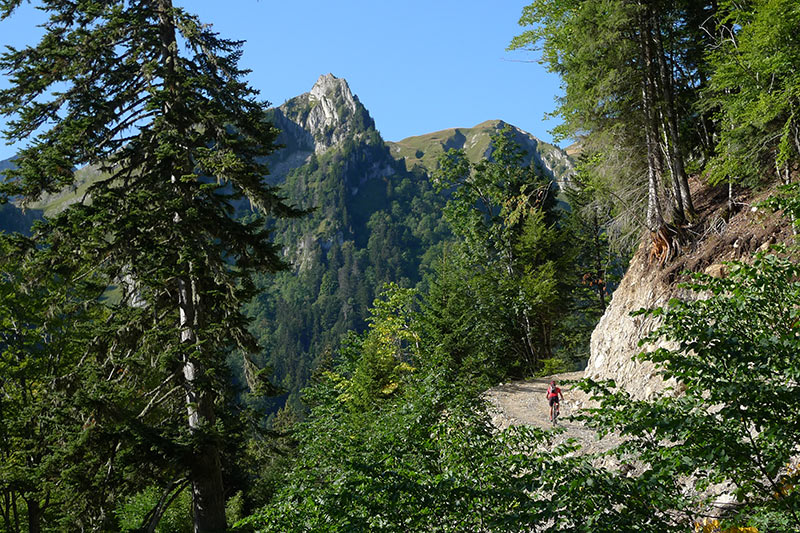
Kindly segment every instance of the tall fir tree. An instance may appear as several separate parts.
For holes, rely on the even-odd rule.
[[[107,408],[98,412],[97,431],[128,433],[108,459],[109,469],[134,467],[146,473],[149,455],[135,458],[118,452],[132,441],[143,441],[157,455],[179,465],[169,483],[161,479],[165,495],[141,527],[151,531],[184,476],[191,482],[195,531],[225,530],[222,452],[226,447],[231,388],[226,358],[233,348],[249,354],[257,349],[240,308],[255,292],[251,277],[257,271],[275,271],[283,267],[263,216],[298,216],[262,178],[268,173],[262,158],[275,149],[276,129],[263,118],[266,105],[242,79],[247,72],[238,67],[242,43],[222,38],[170,0],[110,1],[44,0],[37,6],[49,15],[41,40],[35,46],[7,50],[0,59],[0,68],[8,74],[12,85],[0,92],[0,111],[11,119],[5,136],[12,141],[29,140],[18,159],[19,168],[7,173],[1,194],[29,204],[47,194],[67,191],[76,184],[75,169],[89,164],[100,168],[101,178],[90,184],[84,196],[42,225],[36,237],[55,263],[72,265],[66,283],[92,273],[118,285],[121,297],[92,347],[110,372],[108,394]],[[0,1],[1,19],[11,17],[23,1]],[[128,391],[141,391],[122,399],[109,386],[112,382]],[[259,216],[243,219],[237,214],[249,205]],[[248,376],[259,374],[247,363]]]
[[[693,220],[695,214],[686,168],[688,159],[687,138],[709,140],[713,135],[709,121],[686,102],[696,98],[708,77],[699,44],[705,31],[696,21],[711,17],[716,7],[715,2],[647,2],[639,0],[615,0],[600,2],[581,0],[537,0],[524,8],[520,24],[528,29],[512,40],[511,49],[540,47],[544,64],[561,77],[564,93],[555,112],[564,120],[555,130],[558,137],[579,139],[585,153],[599,153],[605,156],[595,171],[605,173],[618,200],[630,196],[634,202],[646,204],[646,215],[636,226],[646,225],[652,234],[655,255],[664,261],[674,256],[682,238],[680,227]],[[632,188],[638,190],[633,196],[626,193]]]

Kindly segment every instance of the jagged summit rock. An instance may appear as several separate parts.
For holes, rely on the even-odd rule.
[[[290,99],[280,106],[271,110],[271,119],[282,132],[278,141],[286,147],[279,152],[277,160],[272,161],[273,180],[279,181],[291,170],[309,161],[311,154],[319,156],[351,139],[357,140],[375,129],[375,125],[366,108],[352,92],[346,80],[329,73],[320,76],[310,91]]]
[[[325,74],[319,78],[310,91],[309,100],[312,107],[305,121],[305,127],[314,137],[317,142],[315,152],[320,153],[341,142],[348,136],[365,128],[374,127],[374,123],[365,108],[352,93],[346,80],[336,77],[331,74]]]
[[[319,77],[309,92],[290,99],[276,110],[276,120],[287,119],[292,123],[291,129],[299,144],[307,149],[311,149],[318,155],[339,144],[349,137],[374,127],[374,122],[366,109],[352,92],[344,79],[335,77],[331,73]]]

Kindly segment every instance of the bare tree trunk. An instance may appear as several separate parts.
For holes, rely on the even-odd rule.
[[[645,138],[648,166],[648,206],[646,223],[651,232],[655,232],[664,226],[664,219],[660,199],[661,163],[658,145],[658,132],[654,93],[652,52],[650,42],[648,27],[644,14],[640,13],[640,29],[639,34],[640,56],[642,64],[641,84],[643,109],[645,116]]]
[[[663,264],[670,260],[675,252],[675,239],[671,229],[665,220],[660,199],[662,187],[661,180],[663,172],[659,138],[659,118],[657,81],[658,77],[654,56],[653,30],[650,10],[644,7],[643,3],[639,1],[639,40],[641,64],[642,103],[645,116],[645,138],[648,162],[648,196],[647,225],[651,233],[652,245],[649,257]],[[680,187],[675,187],[676,196],[680,194]],[[683,206],[678,201],[677,206]]]
[[[2,500],[0,503],[0,515],[2,515],[6,530],[12,531],[11,527],[10,510],[10,496],[8,491],[2,491]]]
[[[606,309],[605,295],[605,272],[602,266],[602,262],[600,238],[600,226],[596,209],[593,214],[593,229],[595,249],[595,263],[598,295],[600,304],[603,311]]]
[[[41,533],[41,510],[39,501],[34,496],[31,500],[26,500],[28,513],[28,529],[29,533]]]
[[[672,199],[673,210],[670,214],[670,219],[674,224],[679,225],[683,224],[686,220],[686,214],[684,208],[684,202],[678,176],[673,165],[674,161],[669,153],[670,141],[663,126],[665,119],[662,114],[659,114],[662,125],[662,136],[663,144],[661,152],[663,153],[665,160],[667,164],[669,173],[672,178],[672,194],[667,194],[668,198],[667,203]]]
[[[684,159],[680,142],[677,114],[675,107],[674,96],[672,88],[673,80],[671,69],[667,63],[658,16],[651,6],[650,10],[651,29],[655,47],[655,55],[658,62],[660,85],[662,96],[662,106],[664,110],[665,131],[667,138],[667,148],[671,162],[671,168],[674,175],[675,197],[679,204],[678,211],[682,215],[694,218],[695,214],[684,163]]]
[[[523,313],[524,344],[524,348],[527,353],[526,355],[529,371],[534,372],[537,361],[537,358],[532,340],[531,330],[532,328],[527,313]]]
[[[728,216],[729,218],[733,216],[734,205],[733,198],[733,181],[731,177],[728,177],[728,198],[727,202]]]
[[[218,446],[213,440],[208,440],[201,434],[203,441],[198,444],[193,456],[189,474],[192,485],[194,524],[195,533],[226,531],[225,503]],[[196,435],[214,424],[216,419],[213,407],[213,396],[207,391],[201,390],[197,384],[203,374],[203,367],[188,353],[196,342],[195,329],[197,313],[196,288],[193,283],[180,279],[178,292],[180,316],[181,342],[186,348],[183,357],[183,370],[186,386],[186,400],[188,421],[191,432]]]
[[[20,527],[20,521],[18,508],[17,503],[17,499],[16,492],[12,492],[11,496],[12,504],[13,515],[15,528],[16,531],[22,531]]]
[[[795,146],[798,156],[800,156],[800,132],[798,126],[797,121],[793,121],[792,124],[793,138]]]
[[[157,506],[145,518],[143,525],[140,529],[145,533],[154,533],[162,517],[172,503],[181,493],[185,488],[187,480],[184,478],[173,482],[162,494]]]

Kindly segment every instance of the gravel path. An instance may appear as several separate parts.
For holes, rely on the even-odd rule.
[[[553,427],[549,420],[549,405],[545,394],[551,380],[555,379],[562,390],[564,398],[561,402],[561,417],[558,425],[567,430],[556,439],[556,443],[572,438],[576,439],[587,453],[604,451],[619,443],[619,438],[610,435],[601,440],[597,440],[594,431],[585,427],[581,422],[567,420],[567,417],[585,405],[588,399],[585,393],[564,382],[571,380],[576,381],[583,378],[583,372],[572,372],[528,380],[511,382],[499,385],[487,391],[484,396],[490,403],[493,424],[501,430],[513,425],[526,425],[547,428]]]

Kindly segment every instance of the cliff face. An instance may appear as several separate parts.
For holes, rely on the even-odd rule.
[[[646,251],[647,246],[642,245],[631,261],[628,269],[603,316],[593,332],[591,339],[591,355],[584,376],[596,380],[613,380],[637,398],[649,398],[656,392],[662,390],[666,385],[658,375],[652,363],[634,361],[634,357],[644,349],[638,346],[639,341],[657,326],[653,318],[640,316],[632,317],[630,313],[643,308],[654,308],[666,305],[671,298],[692,297],[687,291],[683,291],[663,281],[661,270],[650,264]]]
[[[374,123],[363,105],[351,91],[347,82],[330,74],[320,76],[309,92],[290,99],[276,110],[276,121],[280,122],[279,126],[288,126],[284,130],[287,136],[291,137],[293,144],[320,155],[333,146],[339,144],[348,137],[375,126]]]
[[[651,363],[642,363],[632,359],[643,350],[653,350],[662,345],[638,347],[639,342],[658,325],[655,318],[642,316],[632,317],[630,313],[645,308],[664,307],[672,298],[683,299],[697,298],[698,294],[679,287],[679,282],[686,279],[685,272],[702,272],[715,276],[725,276],[725,261],[748,260],[755,251],[766,250],[772,243],[789,241],[792,237],[786,220],[776,215],[769,215],[752,207],[759,199],[744,196],[741,192],[734,200],[738,210],[732,214],[728,213],[726,187],[716,188],[705,187],[694,181],[692,185],[699,222],[687,232],[695,239],[683,245],[680,255],[664,266],[649,259],[650,242],[648,237],[643,238],[642,244],[632,259],[629,267],[591,338],[591,354],[584,376],[597,380],[612,379],[636,398],[648,398],[668,386],[675,386],[674,382],[664,383]]]

